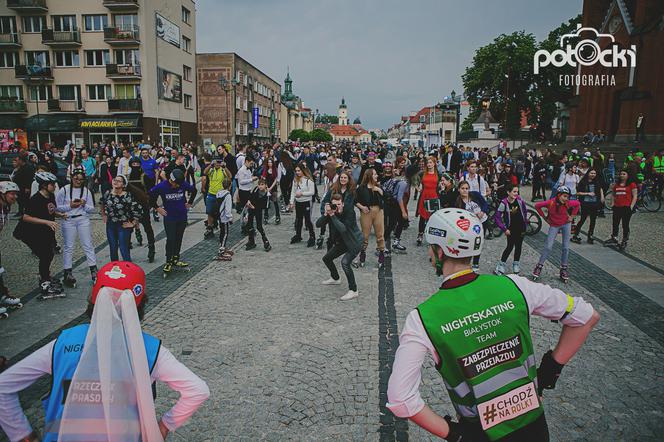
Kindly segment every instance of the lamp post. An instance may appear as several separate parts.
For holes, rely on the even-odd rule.
[[[222,75],[219,79],[219,84],[221,88],[225,94],[225,102],[227,110],[226,118],[227,140],[231,142],[234,147],[235,145],[235,131],[234,127],[231,135],[230,120],[229,122],[230,114],[228,95],[228,92],[232,90],[234,93],[235,89],[235,86],[240,83],[234,78],[229,81]]]

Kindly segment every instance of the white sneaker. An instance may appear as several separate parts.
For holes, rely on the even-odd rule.
[[[471,268],[474,273],[479,273],[480,269],[481,268],[477,265],[472,265]]]
[[[332,278],[330,278],[322,282],[322,285],[340,285],[341,283],[340,279],[336,280]]]
[[[349,290],[345,295],[340,298],[340,300],[344,301],[353,299],[359,296],[358,291],[355,291]]]

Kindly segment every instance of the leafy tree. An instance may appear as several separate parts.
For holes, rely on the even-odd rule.
[[[379,138],[377,134],[373,131],[371,131],[370,134],[371,136],[371,140],[374,141]]]
[[[309,133],[310,139],[311,141],[320,142],[328,142],[332,141],[332,136],[328,132],[323,129],[318,128],[320,129],[315,129]]]
[[[290,133],[289,138],[290,140],[295,141],[299,140],[301,142],[306,142],[310,141],[310,133],[302,129],[295,129]]]

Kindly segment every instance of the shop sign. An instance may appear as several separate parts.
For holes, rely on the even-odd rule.
[[[111,119],[105,119],[101,118],[99,119],[82,119],[80,122],[80,127],[83,129],[105,129],[128,128],[136,128],[138,125],[138,119],[125,118]]]

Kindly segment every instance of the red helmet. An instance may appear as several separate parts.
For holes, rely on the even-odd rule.
[[[139,305],[143,299],[145,295],[146,275],[142,268],[132,262],[122,261],[112,261],[103,266],[98,272],[97,279],[92,291],[91,302],[94,305],[98,294],[102,287],[109,287],[121,290],[130,290],[134,295],[136,304]]]

